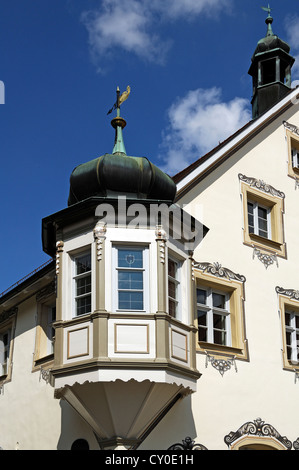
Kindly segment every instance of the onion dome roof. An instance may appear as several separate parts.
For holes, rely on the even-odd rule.
[[[170,176],[169,176],[152,163],[145,157],[141,157],[127,156],[123,139],[123,129],[126,125],[126,121],[120,116],[120,105],[128,96],[130,92],[129,86],[126,91],[119,97],[119,88],[117,91],[117,100],[114,106],[108,113],[110,113],[113,109],[117,109],[117,116],[112,119],[111,123],[115,130],[115,141],[113,150],[111,154],[107,153],[97,158],[77,166],[73,171],[70,177],[70,189],[68,203],[69,206],[91,197],[114,197],[118,195],[127,195],[137,198],[173,202],[176,194],[176,185]]]

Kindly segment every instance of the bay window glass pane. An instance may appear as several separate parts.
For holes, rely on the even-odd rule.
[[[91,296],[84,296],[86,297],[78,298],[76,301],[77,307],[76,309],[77,315],[81,315],[87,313],[89,313],[91,310]]]
[[[118,267],[135,268],[143,268],[143,254],[142,250],[134,249],[131,250],[118,248]]]
[[[89,254],[87,254],[76,258],[76,273],[77,275],[86,273],[87,272],[91,271],[91,255]]]
[[[143,292],[120,291],[119,291],[119,309],[128,310],[143,310]]]
[[[168,259],[168,275],[174,278],[176,278],[176,274],[177,266],[176,262],[170,259]]]
[[[206,305],[207,293],[205,290],[201,289],[197,289],[197,303],[201,304]]]
[[[91,291],[91,275],[88,275],[82,278],[78,278],[76,282],[76,295],[78,296],[92,292]]]
[[[170,280],[169,279],[168,285],[168,289],[169,297],[173,298],[171,299],[176,299],[176,283]]]
[[[143,290],[143,273],[141,272],[119,271],[118,278],[118,288],[120,289],[139,290]]]
[[[169,315],[173,317],[176,317],[177,306],[177,302],[175,300],[169,299]]]
[[[299,329],[299,315],[295,315],[295,328],[298,329]]]
[[[291,317],[290,313],[286,312],[285,313],[285,322],[286,326],[290,326]]]

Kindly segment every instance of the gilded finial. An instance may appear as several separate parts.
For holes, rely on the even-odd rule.
[[[126,126],[126,122],[120,115],[120,107],[123,102],[129,97],[130,91],[130,86],[127,86],[127,89],[120,96],[120,91],[118,86],[116,93],[117,94],[116,101],[113,106],[108,112],[109,115],[113,110],[117,109],[117,116],[112,119],[111,124],[115,130],[115,140],[112,154],[126,154],[126,152],[123,140],[122,130]]]

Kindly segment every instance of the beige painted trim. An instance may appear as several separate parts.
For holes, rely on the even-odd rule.
[[[254,436],[243,436],[231,446],[230,450],[241,450],[246,447],[246,450],[287,450],[285,446],[283,446],[280,442],[275,439],[271,437],[267,437],[261,436],[260,437]]]
[[[290,309],[299,313],[299,301],[294,300],[284,296],[278,294],[279,298],[279,306],[281,322],[282,334],[282,343],[283,347],[282,351],[283,361],[283,369],[294,371],[294,370],[299,371],[299,364],[295,364],[288,360],[287,355],[286,338],[285,315],[285,310]]]
[[[10,329],[11,331],[10,347],[9,354],[9,359],[7,367],[7,372],[6,374],[1,376],[0,379],[0,388],[4,384],[11,381],[12,377],[13,358],[14,342],[15,337],[16,319],[16,314],[13,314],[11,317],[2,323],[1,322],[0,332],[4,332]],[[1,393],[1,388],[0,391]]]
[[[243,225],[244,229],[243,233],[244,239],[244,244],[253,247],[264,249],[280,257],[286,258],[286,245],[284,241],[284,226],[283,222],[284,206],[284,199],[277,196],[273,196],[254,188],[243,182],[241,182],[241,192],[243,204]],[[255,234],[249,233],[248,224],[248,212],[247,203],[250,200],[261,204],[267,207],[271,210],[271,233],[272,239],[268,239]]]
[[[297,168],[293,167],[292,156],[292,149],[295,148],[299,151],[299,136],[293,133],[288,129],[286,129],[287,144],[288,156],[288,176],[297,180],[299,179],[299,168]]]
[[[204,273],[197,269],[195,269],[196,286],[201,285],[219,290],[226,294],[231,295],[229,300],[230,306],[231,332],[232,338],[232,346],[225,346],[204,342],[199,342],[197,337],[197,351],[203,352],[207,351],[213,353],[217,356],[217,352],[223,358],[223,354],[234,355],[239,359],[248,360],[248,349],[245,329],[244,294],[244,286],[242,282],[221,278],[205,273]],[[195,322],[198,329],[197,315],[196,316]]]

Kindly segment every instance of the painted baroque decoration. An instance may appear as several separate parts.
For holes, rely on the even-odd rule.
[[[235,358],[235,356],[219,359],[221,358],[216,358],[208,353],[209,352],[205,351],[206,355],[206,367],[208,366],[208,362],[210,362],[213,367],[217,370],[218,370],[221,376],[223,376],[226,371],[230,370],[233,365],[237,373],[237,368]]]
[[[287,122],[288,121],[283,121],[283,124],[285,128],[286,128],[295,134],[297,134],[299,137],[299,128],[296,126],[292,124]]]
[[[277,255],[275,254],[270,254],[263,252],[260,250],[256,248],[254,248],[253,253],[253,259],[254,259],[256,255],[258,259],[263,263],[266,268],[266,269],[271,265],[275,263],[276,263],[277,267],[278,267]]]
[[[245,276],[238,274],[235,273],[231,270],[222,266],[220,263],[216,262],[212,263],[206,262],[194,262],[194,268],[196,268],[200,270],[221,278],[226,278],[230,280],[237,280],[235,281],[245,282],[246,280]]]
[[[278,294],[284,295],[290,298],[291,299],[299,300],[299,292],[298,290],[290,289],[285,289],[281,287],[277,286],[276,287],[275,289]]]
[[[297,438],[293,443],[294,450],[299,450],[299,438]]]
[[[240,173],[238,176],[240,180],[255,188],[273,196],[277,196],[283,198],[285,198],[285,194],[283,192],[276,189],[272,186],[266,183],[262,180],[252,177],[248,177]]]
[[[237,431],[232,431],[224,437],[224,442],[229,446],[233,444],[236,440],[245,435],[249,436],[266,437],[272,437],[276,439],[289,451],[292,447],[292,443],[285,436],[281,436],[278,432],[273,426],[269,424],[264,422],[261,418],[258,418],[252,422],[247,422],[240,427]]]
[[[182,443],[176,443],[169,447],[167,450],[184,450],[182,451],[188,450],[186,451],[195,450],[208,450],[206,447],[201,444],[195,443],[195,441],[190,437],[186,437],[183,441],[182,439]]]

